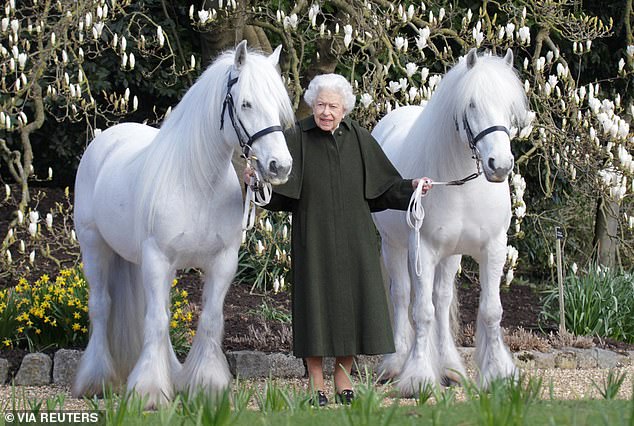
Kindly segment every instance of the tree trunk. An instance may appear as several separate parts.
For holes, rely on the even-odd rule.
[[[597,206],[593,246],[596,250],[595,257],[596,262],[600,265],[612,268],[616,266],[618,243],[617,233],[618,227],[618,217],[620,210],[620,203],[612,198],[606,198],[600,197],[597,203]]]

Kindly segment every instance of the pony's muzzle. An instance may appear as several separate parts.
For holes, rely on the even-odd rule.
[[[497,161],[492,157],[488,159],[488,160],[484,169],[485,175],[488,181],[493,182],[503,182],[507,177],[512,170],[514,165],[514,160],[512,157],[507,161]]]
[[[268,162],[263,174],[266,180],[275,185],[280,184],[286,182],[291,171],[292,166],[292,162],[288,162],[280,161],[276,159],[272,159],[272,160]]]

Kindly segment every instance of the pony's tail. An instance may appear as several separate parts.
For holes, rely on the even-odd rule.
[[[95,313],[94,321],[103,321],[107,323],[99,326],[99,331],[93,330],[87,347],[83,355],[73,384],[72,393],[74,397],[100,395],[106,390],[117,387],[124,383],[139,355],[142,341],[142,321],[145,303],[141,284],[138,280],[140,276],[139,267],[126,261],[111,251],[95,256],[104,263],[100,265],[99,276],[92,278],[101,280],[102,289],[91,287],[90,305],[91,317]]]
[[[108,289],[111,302],[111,306],[108,327],[108,339],[110,351],[117,375],[125,381],[139,358],[143,343],[143,324],[145,312],[145,297],[143,289],[140,265],[132,264],[116,254],[109,266],[108,277]]]

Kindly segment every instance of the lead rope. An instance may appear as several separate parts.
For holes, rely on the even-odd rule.
[[[411,229],[412,235],[416,239],[415,256],[415,268],[416,274],[419,278],[422,273],[422,266],[420,256],[420,231],[424,219],[425,213],[422,203],[422,198],[427,195],[422,190],[425,180],[421,178],[415,190],[410,199],[408,207],[406,211],[406,220],[408,225]]]
[[[415,267],[416,274],[419,278],[422,273],[422,265],[420,257],[420,231],[425,215],[425,213],[422,202],[422,198],[428,194],[423,192],[421,187],[425,184],[425,179],[421,179],[410,199],[406,214],[406,220],[408,225],[412,231],[412,236],[416,238],[415,259],[416,264]],[[450,181],[431,181],[432,186],[444,185],[449,186],[459,186],[478,177],[482,174],[478,162],[478,171],[462,179]]]
[[[244,242],[246,238],[246,231],[252,229],[255,224],[256,208],[264,206],[270,202],[272,195],[272,185],[268,182],[264,182],[260,179],[260,175],[256,168],[250,168],[254,171],[255,175],[250,178],[250,182],[247,186],[244,205],[242,224],[242,241]],[[251,167],[250,161],[256,157],[247,158],[247,163],[248,167]]]

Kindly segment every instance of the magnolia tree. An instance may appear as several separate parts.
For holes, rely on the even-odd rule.
[[[357,91],[358,102],[354,117],[371,129],[384,114],[401,105],[426,104],[448,68],[472,47],[501,54],[509,47],[515,52],[515,65],[524,83],[535,118],[527,128],[513,130],[517,166],[511,180],[514,219],[510,231],[511,243],[520,249],[509,246],[507,282],[511,280],[519,256],[528,272],[546,275],[553,262],[555,225],[566,231],[566,248],[570,263],[597,261],[604,264],[630,266],[634,255],[631,247],[634,219],[629,212],[634,185],[631,178],[634,167],[630,154],[634,141],[630,125],[633,116],[632,91],[620,93],[634,73],[634,43],[631,32],[632,14],[631,1],[624,1],[626,13],[620,17],[619,26],[624,35],[618,48],[618,56],[609,75],[600,77],[582,74],[596,59],[593,48],[615,32],[613,19],[602,20],[584,13],[572,0],[517,1],[501,3],[484,1],[477,8],[459,7],[456,2],[436,1],[410,2],[356,1],[302,1],[282,7],[266,2],[234,3],[215,2],[216,8],[190,9],[190,19],[201,29],[212,30],[234,13],[248,14],[247,22],[265,29],[270,38],[282,42],[288,57],[284,71],[299,117],[310,112],[301,101],[302,89],[316,73],[337,71],[349,79]]]
[[[130,1],[100,0],[35,0],[24,2],[9,0],[4,3],[0,27],[0,153],[2,180],[5,184],[4,202],[17,199],[18,208],[8,229],[2,229],[0,265],[4,275],[16,261],[27,267],[41,256],[59,264],[54,255],[65,245],[77,252],[69,212],[72,207],[69,203],[58,206],[48,213],[27,208],[33,197],[29,190],[29,183],[35,180],[50,180],[54,172],[53,163],[45,170],[34,170],[34,159],[38,154],[34,149],[34,140],[48,141],[43,131],[45,123],[77,123],[84,127],[82,148],[101,129],[113,124],[137,110],[140,94],[131,93],[130,87],[114,88],[114,71],[138,78],[151,79],[158,70],[175,81],[196,68],[195,58],[184,60],[176,51],[167,33],[143,7]],[[18,185],[19,194],[12,194],[11,180]],[[104,76],[103,67],[111,68]]]
[[[173,12],[183,14],[191,33],[177,37],[173,26],[167,31],[140,4],[157,3],[160,10],[169,10],[167,1],[151,0],[144,2],[81,1],[31,2],[26,6],[7,2],[2,27],[2,116],[5,130],[0,135],[0,150],[14,180],[28,190],[28,178],[32,176],[30,138],[45,119],[81,121],[91,131],[115,122],[136,108],[134,96],[142,93],[96,91],[101,81],[85,69],[86,62],[114,56],[113,68],[147,80],[157,70],[168,69],[172,78],[197,67],[189,62],[192,52],[179,46],[187,37],[200,40],[201,50],[213,54],[243,38],[265,50],[280,43],[285,47],[281,69],[299,117],[310,113],[302,101],[303,88],[318,73],[337,72],[350,79],[359,97],[353,116],[370,130],[382,116],[396,107],[409,104],[425,105],[448,69],[472,47],[501,54],[509,47],[515,52],[515,66],[524,83],[535,118],[527,128],[513,130],[516,165],[511,184],[514,218],[511,228],[507,279],[510,283],[517,259],[527,273],[546,275],[554,244],[554,226],[561,226],[566,233],[565,248],[569,263],[591,261],[632,266],[632,219],[630,215],[633,167],[630,153],[634,144],[630,123],[634,114],[632,90],[628,84],[634,72],[634,41],[632,37],[632,0],[623,0],[623,14],[613,19],[590,16],[573,0],[516,0],[512,2],[453,2],[441,1],[391,2],[379,0],[270,2],[251,0],[205,0],[197,3],[177,2]],[[597,58],[609,58],[610,71],[596,76]],[[4,241],[3,252],[17,249],[16,232]],[[267,248],[265,241],[256,246],[260,256]],[[23,219],[23,230],[30,221]]]

